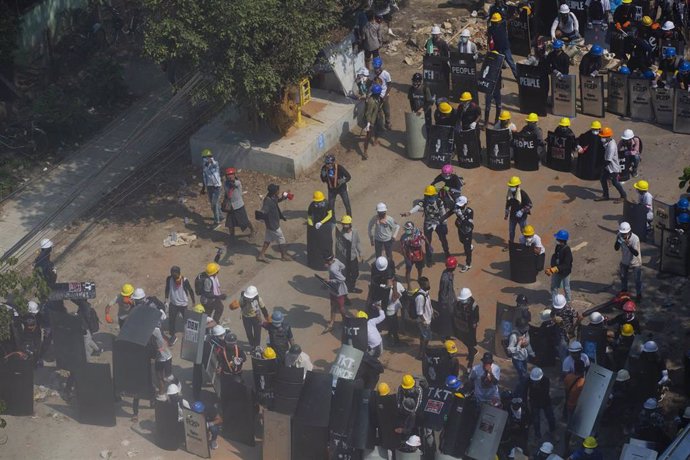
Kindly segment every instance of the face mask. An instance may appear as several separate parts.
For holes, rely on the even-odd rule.
[[[463,43],[467,43],[469,40],[469,38],[467,37],[461,37],[461,42]]]
[[[517,187],[509,187],[510,192],[515,193],[516,193],[517,189]]]
[[[597,136],[599,135],[599,130],[592,130],[592,134],[593,134]]]
[[[590,454],[593,453],[593,449],[589,448],[585,448],[584,451],[586,454]]]
[[[447,180],[450,179],[451,175],[447,174],[449,175],[446,174],[442,174],[443,179]]]
[[[529,244],[533,241],[533,237],[526,237],[525,240],[526,243]]]
[[[377,214],[379,219],[381,219],[385,217],[386,216],[386,212],[380,212],[378,213]]]

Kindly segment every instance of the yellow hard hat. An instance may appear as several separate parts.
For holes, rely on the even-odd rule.
[[[460,102],[467,102],[472,100],[472,96],[471,93],[466,91],[461,94],[460,99],[459,97]]]
[[[436,188],[432,185],[427,185],[424,190],[424,195],[427,196],[434,196],[438,193]]]
[[[633,185],[634,188],[640,191],[645,191],[645,192],[649,190],[649,184],[648,182],[644,180],[640,180]]]
[[[447,352],[451,354],[459,352],[458,351],[457,346],[453,340],[446,340],[444,343],[445,348]]]
[[[596,448],[598,445],[596,438],[592,436],[589,436],[584,439],[583,443],[583,447],[588,448]],[[628,3],[632,2],[630,1],[632,0],[627,0]],[[623,0],[623,3],[626,3],[626,0]]]
[[[130,297],[133,293],[135,288],[132,284],[126,283],[121,288],[121,293],[120,291],[121,296],[126,297]]]
[[[341,224],[352,224],[352,217],[348,215],[344,215],[341,219]]]
[[[205,309],[203,305],[201,304],[197,304],[193,307],[192,311],[196,313],[205,313]]]
[[[440,112],[443,114],[447,114],[451,113],[452,109],[451,105],[446,102],[441,102],[438,107]]]
[[[559,126],[566,127],[570,127],[571,125],[570,119],[566,117],[562,117],[559,123]]]
[[[267,346],[264,351],[263,354],[263,358],[266,359],[276,359],[277,356],[275,351],[272,347],[268,346]]]
[[[496,12],[497,13],[493,13],[490,19],[491,22],[500,22],[502,21],[502,17],[500,13]]]
[[[202,149],[201,156],[204,157],[211,157],[212,155],[212,153],[210,149],[204,149],[203,151]]]
[[[529,113],[525,120],[528,122],[538,122],[539,120],[538,115],[535,113]]]
[[[510,187],[516,187],[520,185],[521,185],[521,181],[519,177],[517,176],[512,176],[508,182],[507,185]]]
[[[622,336],[629,337],[633,335],[634,333],[634,328],[631,323],[626,323],[621,326],[620,332]]]
[[[368,319],[368,314],[365,312],[360,310],[360,311],[357,312],[356,315],[357,318],[361,318]]]
[[[401,385],[403,389],[409,390],[410,389],[414,387],[415,383],[414,377],[409,374],[407,374],[403,376]]]
[[[313,201],[316,202],[321,202],[325,200],[325,196],[324,196],[323,192],[319,191],[315,191],[313,194]]]
[[[632,2],[632,0],[622,0],[622,3],[625,4],[631,4]]]
[[[649,27],[647,26],[651,26],[653,22],[652,18],[649,16],[643,16],[642,21],[643,25]]]
[[[380,382],[377,386],[377,391],[380,396],[385,396],[389,394],[390,392],[390,388],[388,384],[384,382]]]
[[[590,129],[601,129],[602,127],[601,123],[597,120],[594,120],[591,124]]]
[[[533,226],[529,225],[527,225],[523,228],[522,233],[523,235],[527,237],[532,236],[535,234],[535,230]]]
[[[511,114],[509,111],[505,110],[501,111],[499,116],[499,120],[504,121],[510,120],[511,118]]]
[[[220,269],[220,267],[217,263],[213,262],[212,262],[208,264],[207,263],[206,270],[207,275],[212,276],[218,273]]]

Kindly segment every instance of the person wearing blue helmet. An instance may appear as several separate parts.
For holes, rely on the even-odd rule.
[[[579,72],[580,76],[589,76],[594,77],[598,75],[598,73],[602,66],[602,58],[604,51],[600,45],[595,44],[591,47],[590,51],[583,56],[579,66]]]
[[[682,60],[678,68],[678,71],[676,75],[676,87],[684,91],[690,91],[690,61]]]
[[[271,316],[271,321],[263,323],[263,327],[268,330],[268,345],[275,351],[278,362],[282,364],[284,362],[285,356],[290,347],[294,344],[294,340],[291,328],[284,320],[284,313],[275,310]]]
[[[681,59],[677,55],[676,49],[673,47],[668,47],[663,49],[662,54],[663,58],[660,60],[658,69],[660,74],[657,83],[662,87],[671,85],[679,68]]]
[[[223,424],[223,420],[215,404],[213,404],[206,406],[202,401],[196,401],[192,406],[192,410],[197,413],[205,415],[204,416],[208,433],[208,439],[209,447],[213,450],[218,449],[217,439]]]
[[[545,60],[548,71],[559,79],[569,74],[570,58],[563,50],[564,42],[558,39],[552,42],[553,50],[547,55]]]
[[[625,65],[622,65],[618,70],[617,72],[622,75],[630,75],[631,73],[631,71],[629,67]]]
[[[384,116],[384,123],[385,129],[390,130],[391,128],[391,120],[389,100],[389,86],[391,82],[391,76],[389,72],[383,68],[383,62],[381,58],[377,56],[372,60],[373,68],[373,72],[370,77],[374,84],[380,85],[381,89],[380,97],[381,97]]]
[[[551,257],[550,266],[545,269],[545,274],[551,277],[551,290],[552,298],[555,298],[562,286],[565,296],[567,302],[571,302],[570,275],[572,270],[573,258],[571,249],[568,245],[569,233],[566,229],[562,229],[554,234],[557,243],[554,252]]]
[[[450,375],[446,377],[445,385],[448,390],[449,390],[453,392],[457,392],[461,389],[463,385],[460,379],[458,379],[456,375]]]
[[[379,134],[383,129],[385,118],[383,107],[382,88],[378,83],[371,84],[370,94],[365,103],[364,116],[366,136],[362,156],[364,160],[368,159],[367,151],[370,143],[377,144]]]
[[[676,231],[680,234],[687,233],[690,229],[690,213],[686,211],[676,215]]]

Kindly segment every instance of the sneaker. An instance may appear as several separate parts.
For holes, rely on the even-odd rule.
[[[608,197],[598,197],[594,199],[595,202],[606,201],[610,200],[610,198]]]
[[[464,265],[460,268],[460,272],[464,272],[462,273],[469,271],[471,269],[471,265]]]
[[[217,441],[213,440],[212,442],[211,440],[210,447],[213,451],[214,450],[218,449],[218,445]]]

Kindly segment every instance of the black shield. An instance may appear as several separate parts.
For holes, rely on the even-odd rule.
[[[354,422],[355,406],[355,392],[362,389],[362,380],[356,380],[356,381],[339,378],[336,385],[331,404],[329,427],[331,432],[347,437],[350,432]]]
[[[599,137],[589,131],[578,138],[578,142],[583,151],[582,153],[578,153],[575,174],[579,178],[585,180],[598,180],[600,177],[604,154],[603,147]]]
[[[258,401],[261,404],[272,409],[274,401],[274,384],[278,367],[278,361],[275,359],[259,359],[255,357],[252,357],[252,370],[256,395]]]
[[[450,411],[440,438],[440,451],[444,454],[460,457],[464,456],[466,451],[469,446],[476,422],[479,416],[479,404],[474,400],[462,398],[454,398],[453,404]]]
[[[630,117],[636,120],[647,121],[652,121],[653,117],[651,102],[651,81],[643,78],[628,78],[629,109],[630,113]]]
[[[427,347],[422,362],[422,368],[423,374],[429,385],[433,385],[438,387],[442,386],[445,382],[446,377],[450,374],[451,364],[450,356],[444,347]]]
[[[148,343],[154,330],[160,322],[161,315],[161,311],[156,308],[140,305],[131,310],[117,338],[120,341],[125,341],[145,347]]]
[[[477,77],[477,81],[478,91],[487,94],[493,94],[496,85],[502,71],[503,62],[505,58],[503,55],[492,52],[486,55],[480,71]]]
[[[606,36],[608,32],[608,28],[604,28],[603,24],[597,23],[593,23],[591,28],[588,26],[584,34],[585,42],[588,45],[598,45],[603,48],[607,48],[606,40]]]
[[[531,54],[531,35],[529,15],[524,8],[520,8],[518,11],[514,11],[513,14],[509,15],[508,25],[508,32],[510,43],[511,53],[523,56],[527,56]]]
[[[113,344],[113,377],[115,389],[119,393],[123,392],[133,396],[136,396],[147,399],[151,397],[152,387],[151,364],[151,358],[149,350],[145,346],[141,346],[131,342],[116,339]]]
[[[351,241],[344,237],[343,232],[338,228],[336,228],[335,235],[335,257],[342,262],[347,265],[350,260],[351,256]]]
[[[676,91],[674,96],[673,117],[673,132],[679,133],[690,134],[690,93],[682,91]]]
[[[449,71],[448,60],[446,57],[438,56],[424,56],[423,61],[423,75],[424,81],[430,90],[435,99],[446,98],[449,96]]]
[[[520,170],[529,171],[535,171],[539,169],[539,157],[537,141],[536,137],[533,134],[513,133],[513,147],[515,167]]]
[[[400,444],[402,439],[400,434],[396,433],[395,429],[399,427],[400,422],[397,411],[397,406],[396,395],[376,396],[376,412],[379,429],[380,443],[381,446],[388,449],[396,449]]]
[[[674,88],[656,88],[652,90],[652,104],[656,123],[663,125],[672,125],[673,123]]]
[[[536,356],[536,364],[542,367],[550,367],[555,365],[556,359],[555,345],[553,342],[553,337],[556,332],[553,328],[558,327],[554,325],[547,327],[535,327],[530,325],[529,331],[530,339],[530,343]]]
[[[590,361],[606,367],[605,359],[606,353],[606,329],[599,327],[595,327],[591,325],[580,326],[580,340],[583,347],[583,352],[589,357]]]
[[[96,286],[95,282],[68,282],[64,283],[56,283],[52,289],[48,300],[70,300],[93,299],[96,297]]]
[[[330,374],[312,371],[308,371],[301,393],[299,401],[293,419],[302,423],[314,426],[327,428],[329,424],[331,403],[331,393],[333,378]]]
[[[553,100],[553,109],[552,111],[554,115],[573,118],[577,115],[576,110],[576,90],[577,86],[576,81],[576,75],[563,75],[560,78],[552,75],[551,81]]]
[[[373,448],[373,438],[374,438],[372,418],[372,408],[370,404],[372,400],[372,390],[366,389],[355,390],[353,398],[353,403],[354,409],[353,418],[354,422],[352,428],[350,439],[350,444],[357,449]]]
[[[640,241],[646,241],[646,237],[647,231],[646,232],[647,216],[647,209],[645,205],[638,203],[633,203],[626,200],[623,207],[623,217],[630,225],[633,233],[635,233],[640,239]]]
[[[604,107],[604,77],[600,75],[595,77],[587,76],[580,76],[580,86],[581,106],[583,114],[598,117],[604,117],[605,110]]]
[[[51,310],[49,313],[53,337],[53,348],[55,356],[57,368],[72,371],[82,368],[87,363],[82,326],[82,322],[79,317],[68,313]]]
[[[292,435],[291,443],[292,453],[292,459],[317,460],[329,459],[328,450],[329,432],[327,426],[317,426],[311,425],[304,421],[293,418],[291,431]]]
[[[221,382],[222,388],[221,392],[222,400],[222,407],[224,432],[229,439],[250,446],[255,446],[255,429],[258,407],[255,401],[254,392],[252,389],[228,376],[222,376]]]
[[[476,168],[481,165],[481,155],[480,157],[481,148],[479,134],[479,129],[471,129],[469,130],[456,130],[454,138],[455,140],[455,148],[457,155],[459,166],[466,169]]]
[[[104,426],[115,426],[116,422],[115,413],[115,405],[114,398],[109,396],[113,394],[113,382],[109,363],[89,363],[76,371],[76,392],[80,423]]]
[[[173,451],[178,450],[183,443],[184,439],[184,424],[178,421],[179,410],[177,404],[169,401],[162,401],[156,400],[154,405],[155,411],[155,441],[157,446],[164,450]]]
[[[424,427],[437,431],[441,430],[455,398],[454,393],[443,386],[434,386],[430,385],[426,390],[422,404],[422,422]]]
[[[509,252],[510,279],[514,282],[523,284],[527,284],[535,282],[537,273],[536,266],[536,261],[537,257],[531,247],[515,243],[510,243]]]
[[[508,358],[506,350],[510,334],[511,334],[516,313],[517,307],[504,304],[497,302],[496,307],[496,318],[494,344],[494,355],[505,359]]]
[[[282,414],[293,415],[296,409],[304,379],[304,369],[300,368],[281,366],[278,371],[275,382],[274,395],[274,410]]]
[[[312,225],[307,225],[307,258],[308,266],[315,270],[322,270],[324,267],[324,254],[332,254],[333,250],[333,226],[330,222],[325,224],[318,230]]]
[[[362,318],[347,317],[343,319],[343,333],[341,340],[343,344],[349,345],[366,353],[368,344],[367,339],[367,319]]]
[[[13,416],[29,416],[33,415],[33,395],[34,375],[33,360],[29,359],[24,359],[18,355],[13,355],[6,359],[0,356],[0,398],[6,405],[5,414]]]
[[[443,165],[451,163],[452,157],[454,150],[454,132],[453,127],[438,125],[433,125],[429,131],[429,141],[426,147],[426,161],[428,166],[433,169],[440,169]]]
[[[585,0],[565,0],[565,4],[568,5],[572,13],[577,17],[579,24],[581,34],[584,29],[587,22],[587,8]]]
[[[452,52],[450,60],[450,72],[452,88],[451,95],[451,100],[457,101],[462,93],[466,91],[471,93],[473,100],[477,101],[477,95],[478,91],[477,86],[476,63],[473,54]]]
[[[616,30],[612,30],[610,40],[610,49],[611,53],[615,54],[616,58],[621,59],[627,58],[626,53],[626,48],[629,40],[623,33]]]
[[[557,135],[553,132],[549,131],[547,135],[547,152],[546,163],[551,168],[559,171],[570,172],[572,168],[572,155],[575,149],[575,139],[572,137]]]
[[[547,105],[549,86],[549,80],[548,73],[543,65],[535,66],[517,63],[517,68],[518,80],[519,104],[520,112],[527,114],[532,112],[542,116],[547,116]]]
[[[608,75],[607,111],[622,116],[628,116],[628,76],[615,72]]]
[[[329,435],[329,450],[329,460],[362,460],[362,452],[351,445],[347,435],[342,434],[331,431]]]
[[[689,271],[688,269],[689,251],[690,246],[688,242],[688,234],[680,234],[673,230],[664,230],[662,232],[662,238],[660,264],[660,272],[674,274],[680,276],[687,276]]]
[[[486,151],[487,164],[490,169],[495,170],[506,170],[511,168],[511,132],[507,129],[496,129],[486,128],[486,142],[487,146]]]

